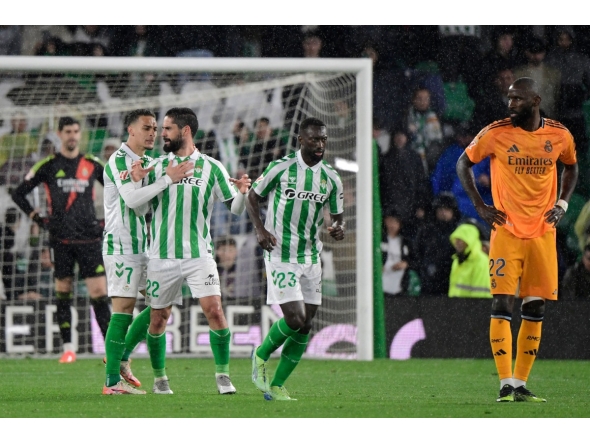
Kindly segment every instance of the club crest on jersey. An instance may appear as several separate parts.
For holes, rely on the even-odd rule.
[[[122,170],[119,174],[120,180],[126,180],[129,176],[129,171],[127,170],[123,171]]]
[[[326,194],[319,193],[315,193],[310,191],[298,191],[292,188],[286,188],[284,192],[287,199],[308,200],[314,202],[324,202],[326,198]]]
[[[195,169],[196,174],[200,175],[201,174],[202,174],[203,169],[199,166],[198,165]]]
[[[548,153],[552,152],[552,150],[553,148],[551,143],[550,140],[547,140],[545,143],[544,150]]]
[[[327,188],[327,184],[326,180],[321,180],[320,187],[320,191],[324,193],[325,193]]]

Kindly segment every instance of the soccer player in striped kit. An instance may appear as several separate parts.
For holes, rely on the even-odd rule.
[[[210,226],[210,220],[215,198],[223,202],[232,213],[238,215],[245,210],[245,196],[251,184],[249,177],[244,174],[239,180],[230,178],[224,166],[218,161],[200,152],[193,143],[193,138],[198,129],[197,115],[189,108],[171,108],[165,115],[162,128],[163,148],[167,154],[155,160],[154,169],[148,173],[148,183],[153,184],[161,178],[169,165],[187,162],[191,165],[191,174],[176,184],[170,186],[153,198],[151,204],[153,215],[151,226],[152,239],[150,244],[147,287],[147,299],[151,308],[151,319],[147,337],[147,343],[155,378],[153,392],[159,394],[172,394],[165,370],[166,345],[165,332],[172,305],[182,305],[181,285],[186,281],[193,298],[197,298],[210,326],[210,343],[214,358],[217,389],[220,394],[234,394],[236,390],[229,377],[229,353],[231,334],[222,308],[219,278],[215,261]]]
[[[187,176],[192,170],[187,164],[169,165],[164,176],[149,186],[142,187],[142,180],[148,170],[138,171],[152,159],[145,155],[146,150],[153,148],[157,132],[157,125],[154,112],[148,109],[135,109],[125,116],[125,126],[129,134],[128,139],[110,158],[104,170],[104,191],[105,225],[102,254],[107,276],[108,294],[112,303],[112,315],[105,339],[106,365],[106,380],[102,393],[107,395],[124,394],[145,394],[145,391],[136,389],[142,384],[131,372],[129,356],[140,341],[145,339],[150,319],[150,308],[145,309],[133,321],[133,312],[139,291],[145,294],[148,258],[147,249],[147,227],[145,216],[149,207],[149,200],[172,184]]]
[[[328,206],[332,224],[328,229],[330,236],[339,241],[344,239],[343,200],[343,186],[339,174],[323,159],[327,140],[326,124],[315,118],[306,118],[301,122],[298,140],[301,146],[300,150],[271,163],[253,185],[246,202],[247,211],[255,228],[259,245],[263,248],[267,279],[267,304],[280,304],[284,317],[274,323],[262,344],[252,352],[252,380],[267,400],[294,401],[283,384],[298,364],[307,346],[313,319],[321,303],[322,295],[320,253],[323,245],[319,238],[324,221],[324,207]],[[270,382],[267,373],[266,365],[271,354],[283,344],[283,348],[276,372]],[[268,196],[269,206],[265,223],[260,218],[260,200]]]

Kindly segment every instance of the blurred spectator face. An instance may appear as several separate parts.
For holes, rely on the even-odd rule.
[[[497,50],[500,54],[504,54],[504,55],[508,54],[512,50],[514,43],[512,34],[503,34],[501,35],[500,35],[497,41]]]
[[[348,117],[349,115],[349,108],[348,104],[344,101],[343,100],[339,100],[334,103],[334,105],[336,114],[340,117]]]
[[[83,25],[83,27],[86,33],[91,36],[97,34],[97,33],[99,29],[99,25]]]
[[[384,220],[385,225],[388,236],[392,237],[396,237],[399,233],[401,229],[401,224],[400,220],[396,217],[392,216],[386,216]]]
[[[506,69],[499,72],[497,76],[495,81],[496,85],[505,97],[508,92],[510,86],[515,80],[512,70]]]
[[[374,66],[377,62],[378,58],[378,54],[376,50],[372,47],[366,47],[362,53],[363,57],[367,57],[371,59]]]
[[[19,134],[24,133],[26,132],[28,123],[24,115],[19,114],[11,119],[12,133],[15,134]]]
[[[110,157],[117,149],[114,145],[107,145],[106,147],[105,145],[103,152],[103,156],[106,161],[108,161]]]
[[[217,256],[220,263],[225,264],[231,264],[235,263],[237,256],[238,251],[236,245],[229,244],[225,244],[218,247],[216,251]]]
[[[414,108],[418,111],[422,112],[427,111],[430,107],[430,92],[425,89],[421,89],[416,92],[412,101]]]
[[[538,66],[542,63],[544,59],[546,54],[545,51],[535,52],[527,51],[524,52],[530,64],[534,66]]]
[[[41,156],[45,157],[56,153],[56,148],[52,141],[48,139],[46,139],[42,142],[41,147]]]
[[[462,240],[458,238],[456,238],[453,245],[456,251],[456,252],[460,254],[464,252],[467,247],[467,244]]]
[[[453,218],[454,214],[453,209],[445,207],[440,207],[436,209],[436,218],[441,221],[448,222],[450,222]]]
[[[322,43],[321,39],[317,36],[309,36],[304,38],[303,43],[304,57],[315,58],[320,57],[320,53],[322,48]]]
[[[92,56],[96,56],[101,57],[105,55],[105,51],[103,46],[99,44],[94,44],[92,50]]]
[[[135,26],[135,34],[142,37],[146,35],[147,33],[147,29],[145,25],[139,25]]]
[[[573,42],[571,36],[566,32],[561,32],[558,38],[557,42],[559,47],[565,49],[569,48],[572,44]]]
[[[582,262],[586,270],[590,272],[590,251],[585,250],[583,255],[582,258]]]
[[[407,135],[405,133],[401,132],[396,132],[394,135],[393,140],[394,146],[399,149],[401,149],[405,147],[407,143],[408,139]]]
[[[269,123],[261,119],[257,121],[255,130],[257,138],[262,140],[267,138],[270,137],[271,133],[271,129]]]

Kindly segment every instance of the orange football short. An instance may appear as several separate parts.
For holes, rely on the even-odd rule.
[[[556,243],[556,230],[550,230],[540,237],[529,239],[520,239],[501,226],[496,226],[496,230],[491,230],[489,264],[491,294],[496,295],[501,294],[516,295],[517,291],[520,298],[535,296],[550,300],[557,300],[558,274]]]

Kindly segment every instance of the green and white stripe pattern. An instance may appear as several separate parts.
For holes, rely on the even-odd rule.
[[[166,156],[162,156],[151,163],[156,167],[148,175],[148,184],[152,184],[163,175],[170,162],[192,161],[195,165],[193,175],[171,185],[150,201],[153,214],[151,230],[150,258],[171,259],[213,257],[213,245],[210,230],[210,221],[215,197],[224,202],[236,196],[237,188],[229,182],[229,176],[224,166],[218,161],[195,150],[191,156],[183,159],[177,157],[172,153]]]
[[[340,176],[325,160],[310,168],[303,160],[299,150],[269,165],[263,174],[254,183],[252,188],[260,197],[268,196],[268,211],[264,227],[277,238],[277,245],[270,253],[265,251],[265,258],[273,262],[280,262],[304,264],[314,264],[319,262],[322,243],[319,237],[324,218],[323,206],[328,205],[330,214],[341,214],[343,210],[343,186]]]
[[[105,225],[103,244],[103,255],[116,255],[139,254],[147,251],[147,229],[145,217],[137,215],[134,210],[127,207],[118,190],[123,185],[131,182],[130,170],[132,162],[141,159],[124,142],[118,151],[112,154],[104,169],[104,191]],[[141,158],[145,164],[151,161],[150,157],[146,156]]]

